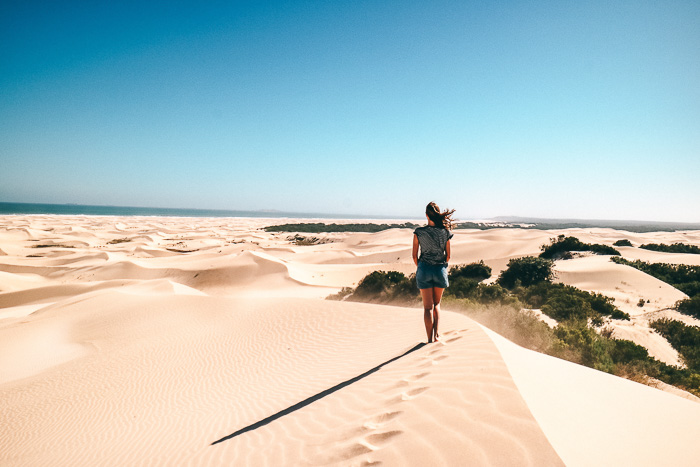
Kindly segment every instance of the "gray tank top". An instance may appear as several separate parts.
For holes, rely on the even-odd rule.
[[[414,233],[418,239],[420,247],[420,252],[419,261],[434,265],[442,265],[446,264],[446,252],[445,250],[447,241],[453,237],[453,233],[444,228],[433,226],[426,226],[415,229]]]

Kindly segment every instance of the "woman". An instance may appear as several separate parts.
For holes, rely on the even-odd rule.
[[[420,290],[424,307],[424,319],[428,342],[430,343],[438,339],[439,306],[444,289],[448,287],[448,276],[447,272],[450,255],[450,240],[454,235],[449,231],[452,227],[452,216],[454,210],[441,211],[435,203],[431,201],[426,208],[427,226],[418,228],[414,231],[413,248],[413,260],[417,267],[416,277],[417,285]],[[420,257],[418,253],[420,247]]]

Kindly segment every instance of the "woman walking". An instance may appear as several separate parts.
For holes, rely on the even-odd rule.
[[[450,240],[454,235],[449,231],[452,227],[452,216],[454,210],[441,211],[435,203],[431,202],[426,207],[427,226],[418,228],[414,231],[413,248],[413,260],[417,267],[416,277],[417,285],[420,290],[424,307],[424,319],[428,342],[433,342],[438,339],[439,306],[444,289],[448,287],[448,264],[450,257]]]

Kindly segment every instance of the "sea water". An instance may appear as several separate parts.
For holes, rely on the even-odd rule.
[[[155,216],[178,217],[242,217],[265,218],[338,218],[350,219],[357,218],[388,218],[384,216],[350,215],[346,214],[311,213],[289,212],[272,210],[250,211],[201,209],[137,207],[90,205],[68,204],[44,204],[0,202],[0,215],[9,214],[47,214],[70,215],[119,216]]]

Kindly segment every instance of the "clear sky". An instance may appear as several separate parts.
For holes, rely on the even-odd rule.
[[[377,215],[420,216],[428,200],[455,209],[462,220],[507,215],[700,222],[700,1],[615,1],[412,1],[224,2],[30,1],[0,3],[0,201],[254,210],[259,209]]]

